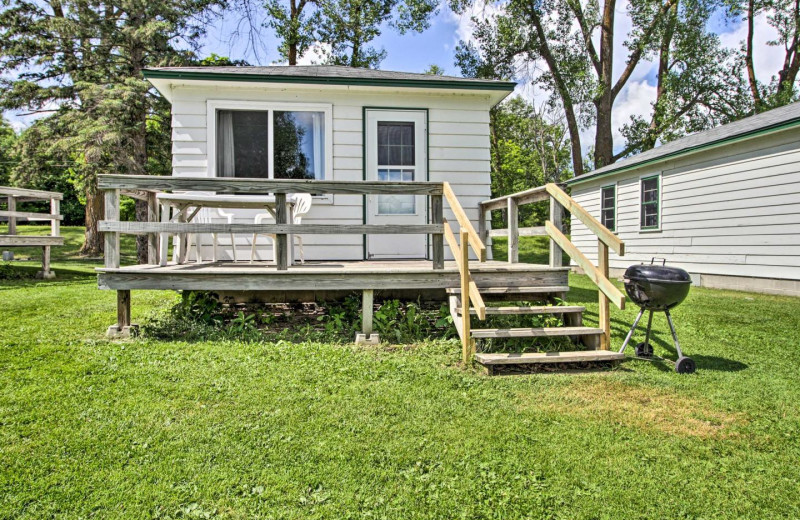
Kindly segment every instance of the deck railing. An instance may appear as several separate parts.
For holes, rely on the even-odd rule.
[[[462,229],[467,231],[469,243],[480,260],[486,260],[486,250],[449,185],[441,182],[332,181],[189,177],[136,176],[129,175],[99,175],[98,186],[105,196],[105,218],[97,227],[105,236],[105,265],[110,268],[119,267],[119,237],[121,233],[149,235],[150,248],[149,263],[157,263],[158,234],[221,233],[276,234],[277,268],[285,271],[288,267],[288,234],[424,234],[431,235],[433,269],[444,269],[444,238],[445,228],[443,199],[446,195],[449,205]],[[430,216],[429,223],[416,225],[378,224],[295,224],[288,221],[287,195],[292,193],[376,195],[385,194],[418,195],[429,197]],[[276,222],[264,224],[222,224],[179,222],[160,222],[156,194],[168,191],[199,191],[223,194],[255,194],[272,193],[275,197]],[[119,216],[119,199],[121,194],[148,201],[148,222],[121,222]]]
[[[551,183],[543,186],[481,202],[479,222],[480,237],[484,242],[489,237],[508,236],[508,262],[513,263],[519,262],[519,236],[547,236],[550,240],[549,263],[551,267],[562,267],[562,251],[567,253],[599,289],[599,309],[598,316],[599,326],[604,332],[601,342],[601,349],[608,349],[610,344],[610,325],[609,302],[613,302],[620,309],[624,309],[625,297],[609,279],[609,247],[622,257],[625,250],[624,244],[618,237],[599,222],[556,184]],[[579,220],[598,238],[598,265],[596,266],[577,248],[562,231],[563,210],[566,210]],[[520,205],[549,201],[549,217],[544,226],[518,228],[518,209]],[[491,211],[502,209],[507,212],[508,228],[487,230],[486,220]]]
[[[63,239],[60,235],[60,224],[63,217],[60,213],[60,201],[64,198],[62,193],[0,186],[0,201],[5,199],[6,209],[0,212],[0,219],[7,221],[8,231],[6,235],[0,235],[0,246],[4,247],[29,246],[41,246],[43,250],[41,278],[49,278],[53,276],[50,270],[50,255],[52,246],[63,245]],[[50,221],[50,236],[37,235],[31,236],[17,234],[17,219],[24,219],[30,221]],[[50,206],[50,213],[42,213],[17,211],[17,202],[37,202],[39,201],[48,201]]]

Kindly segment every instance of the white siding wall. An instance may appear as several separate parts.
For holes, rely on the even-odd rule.
[[[490,198],[489,97],[481,95],[403,93],[386,89],[376,89],[370,92],[320,89],[300,89],[296,86],[288,87],[261,85],[257,87],[229,82],[219,86],[177,86],[172,91],[173,155],[173,176],[208,176],[207,151],[211,144],[206,134],[207,100],[240,100],[264,102],[329,103],[333,108],[333,167],[331,171],[333,180],[362,180],[362,121],[363,107],[428,108],[429,154],[429,181],[450,181],[462,205],[477,228],[479,202]],[[361,235],[315,235],[304,237],[306,259],[361,259],[363,255]],[[303,223],[362,224],[362,196],[334,195],[332,204],[315,204]],[[240,235],[236,237],[239,258],[249,258],[250,238]],[[220,235],[220,251],[230,259],[230,238]],[[250,222],[257,212],[237,210],[237,221]],[[259,248],[259,258],[271,258],[271,246],[267,247],[268,240],[262,238],[264,245]],[[445,219],[454,219],[445,202]]]
[[[668,263],[684,268],[691,273],[800,280],[800,131],[794,129],[737,143],[687,157],[649,166],[575,186],[572,191],[573,198],[599,220],[601,187],[617,183],[617,231],[626,246],[626,255],[622,259],[611,252],[610,267],[620,269],[654,257],[665,257]],[[658,173],[662,174],[661,193],[661,231],[647,232],[639,231],[639,178]],[[596,239],[582,223],[572,218],[572,240],[594,263],[597,257]]]

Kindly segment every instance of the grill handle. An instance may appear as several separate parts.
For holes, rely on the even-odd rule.
[[[655,260],[659,259],[662,260],[662,266],[665,266],[666,260],[666,258],[660,257],[652,257],[651,260],[651,265],[654,265]]]

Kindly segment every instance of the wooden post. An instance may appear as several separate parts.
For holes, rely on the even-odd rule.
[[[122,331],[124,327],[129,327],[131,324],[131,313],[130,306],[131,302],[130,297],[130,290],[117,290],[117,326],[120,331]]]
[[[159,235],[159,266],[166,266],[168,262],[168,254],[170,234],[161,232]],[[164,223],[169,222],[171,217],[171,207],[167,204],[162,204],[161,209],[161,222]]]
[[[460,274],[462,318],[462,360],[465,364],[469,363],[471,356],[470,307],[468,266],[469,256],[468,231],[462,228],[460,231],[460,239],[459,252],[461,261],[459,266]]]
[[[120,232],[104,232],[105,258],[105,268],[118,268],[120,265]],[[111,189],[105,191],[105,221],[119,221],[120,206],[119,205],[119,189]]]
[[[51,199],[50,203],[51,207],[51,215],[60,215],[60,200],[56,199]],[[56,219],[51,221],[51,236],[60,236],[60,220]]]
[[[444,233],[432,234],[432,249],[433,269],[443,269],[444,265]],[[443,210],[443,195],[431,195],[431,214],[432,224],[442,225],[444,221]]]
[[[8,235],[16,235],[16,217],[8,217]],[[16,211],[16,198],[10,195],[7,199],[7,209],[10,213]]]
[[[560,203],[554,198],[550,196],[550,221],[557,230],[563,231],[563,209]],[[550,240],[549,259],[549,263],[550,267],[561,267],[563,264],[563,249],[552,239]]]
[[[518,205],[516,200],[510,197],[507,199],[508,205],[507,215],[508,225],[508,263],[519,263],[519,242],[518,219]]]
[[[55,275],[51,275],[50,267],[51,255],[51,246],[43,246],[42,249],[43,249],[42,266],[41,278],[46,279],[53,277]]]
[[[276,247],[276,262],[278,270],[287,270],[288,267],[287,262],[287,234],[277,234],[275,243]],[[287,214],[286,193],[275,193],[276,207],[276,224],[287,224]]]
[[[373,312],[374,292],[370,288],[369,290],[363,290],[362,299],[362,331],[368,340],[373,331]]]
[[[488,238],[488,232],[486,218],[487,220],[487,212],[485,208],[482,204],[479,204],[479,228],[478,232],[481,240],[484,244],[487,244]]]
[[[158,264],[159,262],[158,248],[159,244],[159,236],[155,233],[148,233],[148,264]],[[158,222],[159,218],[158,211],[159,207],[155,192],[148,192],[147,199],[147,212],[148,222]]]
[[[607,351],[610,347],[610,326],[609,299],[602,291],[598,291],[599,296],[598,325],[604,332],[601,342],[600,348]],[[602,240],[598,240],[598,269],[606,279],[609,275],[609,261],[608,246]]]

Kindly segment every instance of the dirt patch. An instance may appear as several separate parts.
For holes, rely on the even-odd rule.
[[[673,435],[707,438],[727,438],[737,435],[731,429],[745,422],[743,415],[716,410],[708,400],[679,395],[675,391],[622,383],[617,381],[582,381],[558,390],[547,396],[535,396],[536,406],[561,413],[588,419],[607,421],[627,427],[648,431],[656,431]]]

